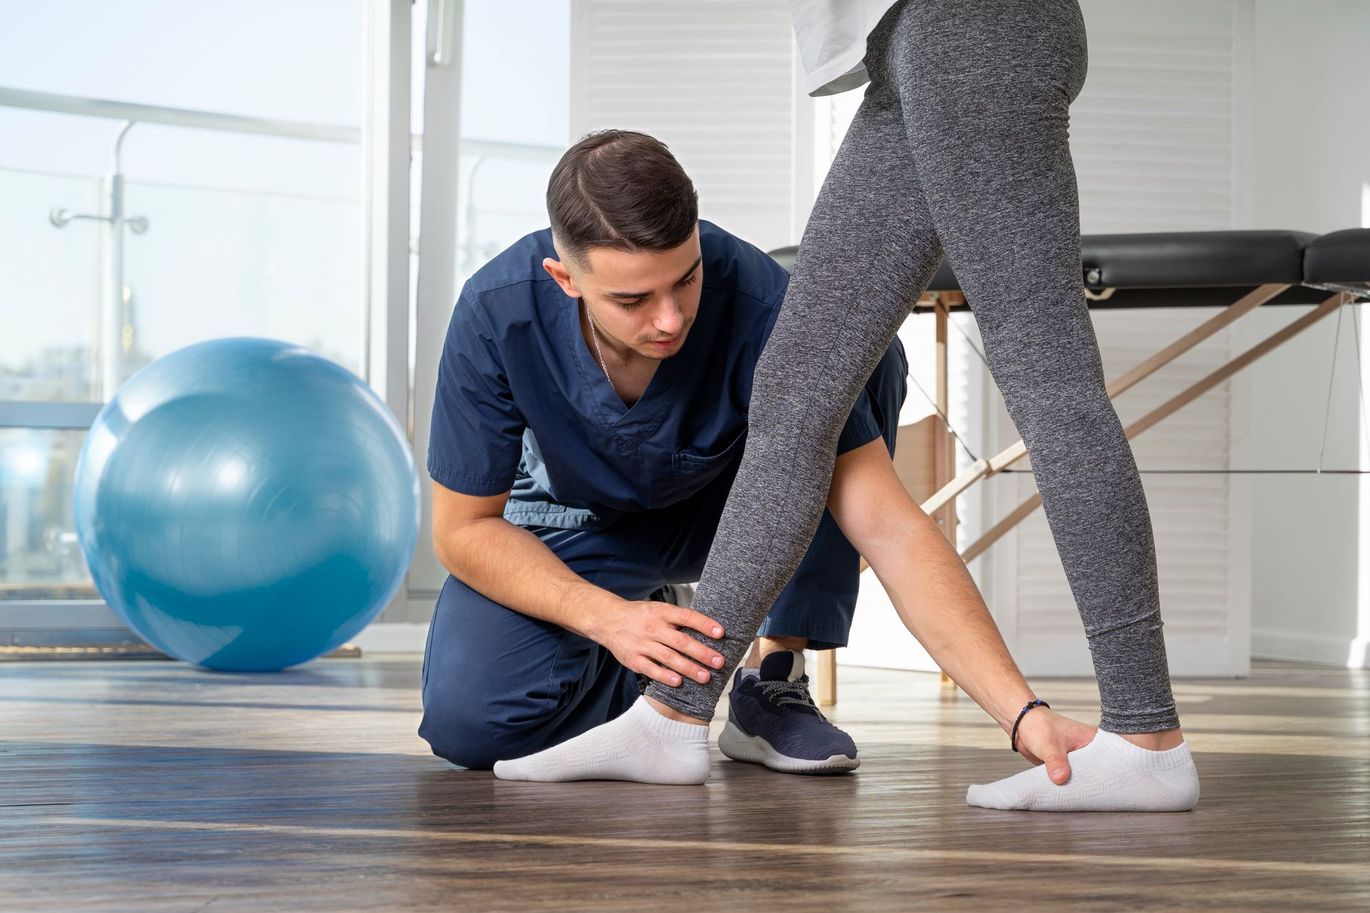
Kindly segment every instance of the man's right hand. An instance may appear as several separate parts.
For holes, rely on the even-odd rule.
[[[719,623],[692,609],[661,602],[624,600],[616,597],[614,603],[597,606],[593,612],[589,633],[592,639],[608,648],[624,667],[671,687],[679,687],[684,676],[701,683],[709,682],[713,670],[723,667],[724,659],[719,652],[685,633],[687,628],[713,639],[722,638],[723,628]]]

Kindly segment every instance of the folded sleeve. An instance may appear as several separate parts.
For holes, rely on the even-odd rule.
[[[881,436],[880,427],[876,420],[868,390],[863,388],[846,421],[839,438],[837,454],[840,455],[870,443]]]
[[[519,465],[525,420],[515,403],[496,336],[477,299],[463,293],[454,310],[440,360],[432,417],[427,469],[434,480],[450,490],[475,496],[490,496],[510,491]]]

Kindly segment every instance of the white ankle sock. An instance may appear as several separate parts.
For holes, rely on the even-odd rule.
[[[644,698],[639,698],[624,714],[561,744],[523,758],[496,762],[494,774],[503,780],[557,781],[602,779],[661,784],[699,784],[708,779],[710,771],[708,727],[672,720],[662,715]]]
[[[1186,743],[1165,751],[1152,751],[1138,746],[1115,734],[1099,730],[1090,744],[1068,754],[1072,777],[1064,786],[1050,782],[1044,764],[989,784],[969,786],[967,804],[988,808],[1048,811],[1184,811],[1193,808],[1199,799],[1199,779]]]

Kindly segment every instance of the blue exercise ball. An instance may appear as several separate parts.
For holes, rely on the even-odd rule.
[[[192,345],[161,358],[132,376],[97,416],[76,465],[74,511],[79,540],[95,584],[113,610],[146,641],[172,656],[206,668],[230,671],[274,671],[318,657],[356,635],[381,611],[403,581],[415,546],[419,524],[419,481],[406,437],[382,401],[353,373],[298,346],[265,339],[233,338]]]

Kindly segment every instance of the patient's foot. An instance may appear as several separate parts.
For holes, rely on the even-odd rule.
[[[1049,778],[1043,765],[991,783],[968,787],[967,803],[986,808],[1046,811],[1184,811],[1194,808],[1200,793],[1197,773],[1186,742],[1160,752],[1137,746],[1118,735],[1100,730],[1089,744],[1068,754],[1071,776],[1064,785],[1056,785]]]

